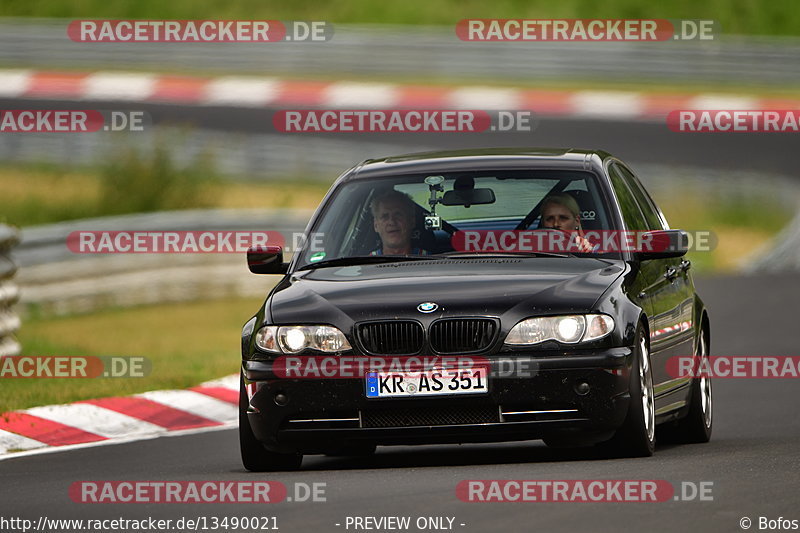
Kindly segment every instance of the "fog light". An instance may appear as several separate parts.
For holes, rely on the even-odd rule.
[[[274,402],[279,406],[285,406],[288,402],[288,397],[283,393],[277,393],[274,397]]]
[[[590,391],[590,385],[586,382],[580,382],[575,386],[575,390],[577,394],[581,395],[585,395],[589,393]]]

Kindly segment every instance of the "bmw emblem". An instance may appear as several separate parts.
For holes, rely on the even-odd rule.
[[[417,306],[417,311],[424,313],[432,313],[438,309],[438,304],[431,302],[423,302]]]

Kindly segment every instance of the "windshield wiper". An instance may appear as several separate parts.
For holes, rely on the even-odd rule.
[[[308,270],[327,267],[344,266],[368,264],[374,264],[394,262],[404,262],[415,261],[434,260],[441,259],[434,256],[428,256],[386,255],[373,255],[369,256],[356,256],[342,257],[306,264],[296,270]]]
[[[447,258],[492,257],[507,257],[511,256],[516,257],[555,257],[559,258],[576,257],[574,254],[568,253],[538,252],[470,252],[454,251],[435,255],[442,256],[446,256]]]

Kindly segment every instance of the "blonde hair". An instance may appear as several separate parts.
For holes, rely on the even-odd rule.
[[[567,193],[556,193],[548,196],[542,201],[541,210],[543,213],[545,208],[548,204],[555,204],[563,206],[569,210],[578,221],[580,218],[580,209],[577,202],[573,196]]]

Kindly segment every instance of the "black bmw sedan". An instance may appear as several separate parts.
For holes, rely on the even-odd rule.
[[[706,308],[694,290],[685,232],[673,230],[632,171],[622,161],[603,151],[532,149],[493,149],[417,154],[364,161],[346,172],[335,182],[307,227],[305,245],[286,262],[281,247],[251,247],[247,261],[253,273],[283,275],[255,316],[243,327],[239,430],[243,465],[253,471],[299,468],[304,454],[367,454],[379,445],[481,442],[541,439],[550,446],[593,446],[614,456],[650,456],[657,436],[679,442],[708,442],[712,427],[711,382],[701,373],[675,374],[676,360],[696,369],[708,357],[710,326]]]

